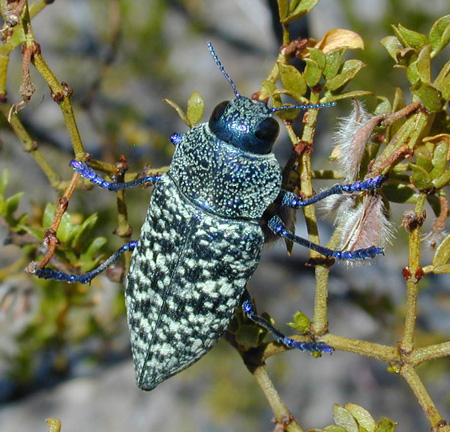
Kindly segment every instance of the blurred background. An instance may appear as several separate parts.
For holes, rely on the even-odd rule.
[[[188,130],[176,114],[161,98],[171,99],[184,108],[190,93],[198,90],[206,102],[204,121],[219,102],[233,98],[232,90],[211,59],[205,42],[212,41],[220,59],[243,95],[249,96],[258,90],[276,58],[280,43],[276,1],[136,0],[132,2],[113,0],[59,0],[46,7],[32,22],[36,40],[41,44],[42,54],[59,81],[66,81],[74,91],[72,101],[85,149],[98,159],[113,163],[123,154],[127,157],[131,171],[140,172],[146,162],[155,168],[169,164],[173,147],[169,141],[170,134]],[[60,306],[62,284],[37,281],[20,270],[25,264],[0,278],[0,427],[3,432],[45,431],[48,416],[62,419],[62,431],[143,431],[170,430],[195,431],[270,430],[272,414],[261,392],[234,349],[222,340],[197,364],[146,394],[135,386],[123,305],[123,286],[102,276],[86,288],[93,306],[72,308],[63,337],[55,337],[55,323],[51,311]],[[376,418],[387,416],[398,422],[398,432],[430,429],[413,395],[401,378],[386,372],[386,364],[342,352],[316,359],[296,351],[270,358],[267,368],[282,398],[304,428],[323,427],[332,422],[332,404],[354,402],[366,408]],[[349,52],[368,65],[352,83],[352,89],[370,90],[392,99],[393,88],[407,86],[403,72],[392,68],[392,61],[378,40],[392,33],[391,24],[399,24],[426,34],[434,21],[449,11],[447,0],[426,2],[406,0],[380,1],[322,0],[306,19],[291,25],[292,37],[320,37],[332,28],[346,28],[358,32],[366,43],[365,50]],[[339,335],[393,345],[401,333],[404,288],[401,270],[407,261],[406,234],[399,228],[395,248],[387,248],[386,256],[365,267],[333,266],[330,284],[330,331]],[[265,249],[263,259],[249,286],[260,311],[269,311],[283,330],[299,308],[311,317],[314,294],[313,270],[305,265],[309,253],[296,246],[293,255],[288,258],[283,241]],[[72,174],[68,164],[73,155],[70,141],[59,108],[50,97],[48,86],[32,68],[32,80],[37,89],[29,105],[19,114],[24,124],[60,177],[69,180]],[[0,173],[8,166],[10,173],[8,194],[25,191],[18,212],[38,216],[46,202],[56,203],[58,196],[34,161],[2,119],[0,140]],[[436,342],[450,327],[449,276],[423,279],[417,337],[418,345]],[[121,240],[112,234],[117,224],[114,194],[95,189],[75,192],[68,210],[75,215],[97,213],[99,221],[92,235],[106,237],[105,255],[120,246]],[[444,418],[450,415],[449,359],[435,361],[419,367],[419,372]],[[315,148],[314,169],[333,169],[328,160],[337,119],[351,112],[351,102],[344,101],[336,107],[321,111],[321,124]],[[137,190],[127,193],[130,222],[136,239],[148,205],[150,190]],[[18,246],[9,244],[8,228],[0,222],[0,268],[9,269],[24,254]],[[19,102],[22,76],[20,51],[14,51],[8,75],[8,102]],[[290,143],[282,134],[274,150],[282,166],[290,153]],[[326,241],[332,229],[325,221],[321,229],[322,244]],[[299,216],[296,232],[304,235],[303,220]],[[393,223],[398,226],[402,216],[394,210]],[[376,106],[376,98],[366,100],[369,109]]]

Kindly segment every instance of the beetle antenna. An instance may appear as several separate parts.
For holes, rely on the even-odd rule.
[[[270,111],[275,112],[283,110],[294,109],[306,110],[311,109],[317,109],[329,107],[337,105],[336,104],[336,102],[326,102],[328,103],[312,104],[288,105],[284,105],[277,108],[272,108]]]
[[[229,75],[225,70],[217,55],[214,50],[213,46],[211,42],[208,42],[207,45],[210,52],[216,64],[221,72],[230,84],[236,97],[236,98],[240,98],[241,96],[237,89],[237,88],[233,81]]]

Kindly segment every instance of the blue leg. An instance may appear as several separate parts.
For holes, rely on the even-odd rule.
[[[41,268],[43,269],[36,268],[31,272],[40,278],[49,279],[74,283],[78,282],[84,284],[88,283],[100,273],[108,267],[119,259],[122,254],[126,251],[132,251],[136,246],[137,241],[131,241],[124,245],[118,250],[115,253],[99,266],[93,270],[87,273],[79,275],[68,274],[55,270],[47,268]]]
[[[289,232],[286,228],[281,218],[277,216],[273,216],[268,223],[268,227],[276,234],[308,248],[314,250],[327,257],[342,260],[360,260],[371,259],[378,255],[384,254],[383,249],[373,246],[367,248],[350,251],[335,251],[311,242],[303,238],[297,236]]]
[[[175,133],[171,135],[170,140],[172,144],[176,146],[181,143],[183,137],[182,134],[176,133]]]
[[[274,337],[275,341],[288,347],[310,352],[331,352],[335,349],[327,345],[322,342],[302,342],[296,341],[284,335],[264,318],[256,314],[249,294],[246,289],[243,296],[242,308],[245,315],[259,326],[265,329]]]
[[[105,180],[94,172],[95,171],[84,162],[73,160],[69,163],[73,169],[83,177],[89,179],[93,183],[100,187],[111,191],[115,191],[123,189],[138,186],[147,183],[156,183],[160,179],[161,175],[150,176],[137,179],[133,181],[122,183],[111,183]]]
[[[329,189],[323,191],[306,200],[302,200],[298,195],[288,191],[282,190],[279,198],[281,201],[281,205],[287,207],[297,209],[317,202],[331,195],[339,195],[345,193],[351,193],[365,191],[371,191],[380,188],[386,180],[386,176],[378,176],[366,180],[347,185],[337,185]]]

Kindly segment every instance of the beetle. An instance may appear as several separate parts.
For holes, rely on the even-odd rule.
[[[211,45],[207,43],[213,59],[233,89],[236,98],[217,104],[208,122],[197,125],[184,134],[172,134],[171,139],[175,149],[168,173],[138,179],[127,183],[109,183],[99,176],[83,161],[71,161],[72,168],[102,188],[116,190],[149,183],[155,184],[148,211],[137,241],[129,242],[93,271],[82,275],[72,275],[46,268],[37,268],[33,270],[38,277],[63,281],[87,283],[128,250],[133,250],[125,292],[125,297],[137,385],[144,390],[150,390],[165,380],[191,365],[208,352],[223,334],[239,305],[249,318],[269,331],[277,341],[289,347],[312,352],[331,352],[333,348],[321,342],[299,342],[286,337],[263,318],[256,314],[246,287],[259,262],[265,239],[261,224],[264,213],[273,202],[294,209],[314,203],[330,195],[375,190],[386,180],[381,176],[348,185],[337,185],[306,200],[281,188],[281,168],[271,150],[280,129],[272,114],[282,109],[317,109],[331,104],[285,106],[278,108],[269,108],[267,103],[242,96],[220,62]],[[315,250],[327,257],[351,260],[372,258],[384,252],[375,246],[353,251],[333,251],[290,233],[279,216],[273,215],[266,226],[274,233]]]

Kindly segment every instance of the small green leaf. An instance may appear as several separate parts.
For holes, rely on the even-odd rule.
[[[431,179],[429,173],[424,169],[414,164],[410,164],[411,169],[412,171],[411,182],[420,190],[424,190],[429,188],[432,187]]]
[[[435,112],[440,111],[443,107],[444,102],[441,93],[437,88],[430,84],[420,80],[413,86],[411,88],[412,93],[420,98],[423,104],[427,110],[431,112]]]
[[[331,79],[336,76],[339,70],[345,54],[349,48],[344,47],[334,50],[330,51],[326,56],[326,65],[323,72],[324,76],[327,80]]]
[[[444,172],[447,165],[447,157],[449,150],[449,144],[445,141],[441,141],[435,148],[433,154],[432,162],[433,168],[430,173],[430,175],[433,180],[441,176]]]
[[[352,403],[348,403],[343,407],[348,410],[356,420],[359,426],[363,428],[368,432],[374,432],[376,427],[376,422],[371,414],[366,410],[360,406]]]
[[[274,108],[277,108],[283,105],[283,100],[282,102],[281,94],[284,94],[283,89],[276,89],[272,94],[271,96],[272,102]],[[283,111],[276,112],[279,117],[283,119],[285,117],[283,117],[279,115],[283,113]]]
[[[441,206],[438,197],[435,195],[428,195],[427,197],[427,201],[432,209],[435,215],[437,216],[439,215],[441,210]]]
[[[107,239],[104,237],[98,237],[93,240],[85,251],[81,255],[79,259],[80,268],[82,272],[87,272],[91,270],[98,265],[99,260],[100,262],[101,256],[97,254],[101,248],[107,243]]]
[[[430,30],[428,37],[432,47],[431,58],[433,58],[446,47],[450,40],[450,15],[448,15],[440,18],[435,22]]]
[[[19,192],[11,196],[6,199],[6,215],[8,215],[12,216],[12,212],[13,214],[17,209],[20,202],[20,200],[23,196],[25,192]]]
[[[27,223],[27,225],[18,224],[17,227],[18,230],[22,230],[26,232],[34,237],[41,242],[43,241],[44,234],[45,230],[41,228],[36,228],[30,227]]]
[[[191,127],[195,126],[202,118],[204,111],[205,104],[204,100],[199,93],[195,91],[190,96],[187,103],[187,113],[186,117]]]
[[[186,125],[190,127],[190,124],[183,110],[179,105],[172,101],[168,99],[163,99],[164,103],[165,102],[175,110],[181,119]]]
[[[442,96],[444,100],[448,100],[450,97],[450,61],[448,61],[442,68],[434,82],[434,86],[442,92]]]
[[[375,114],[378,115],[388,113],[392,111],[392,107],[390,102],[388,98],[380,96],[377,97],[378,103],[374,111]]]
[[[317,4],[319,0],[292,0],[289,6],[289,10],[288,15],[286,18],[280,20],[282,24],[287,24],[291,22],[299,19],[313,9],[316,4]]]
[[[400,24],[397,26],[393,26],[394,31],[396,35],[402,44],[406,47],[411,47],[416,49],[420,49],[428,43],[426,36],[422,34],[409,29],[408,29]]]
[[[245,324],[241,325],[237,331],[235,336],[237,343],[247,348],[254,348],[259,345],[260,335],[262,329],[257,326],[253,324]]]
[[[5,170],[4,169],[0,178],[0,196],[4,194],[9,181],[9,171],[10,170],[6,169]]]
[[[391,202],[400,203],[415,203],[417,199],[417,195],[414,190],[402,183],[390,182],[383,187],[383,192],[388,200]]]
[[[346,409],[337,404],[334,404],[333,411],[333,415],[336,425],[343,427],[347,432],[358,432],[358,425],[356,421],[350,412]]]
[[[325,68],[327,60],[326,56],[323,52],[322,50],[315,48],[311,47],[307,49],[310,55],[310,59],[314,61],[318,66],[319,68],[323,70]]]
[[[24,194],[24,192],[19,192],[8,198],[3,202],[1,203],[0,208],[0,214],[3,214],[10,227],[15,228],[18,222],[13,215],[19,206],[20,200]]]
[[[410,83],[413,84],[420,80],[427,83],[431,82],[431,61],[430,56],[431,46],[427,44],[420,52],[416,60],[409,65],[407,69],[407,77]]]
[[[306,82],[304,76],[293,66],[280,63],[278,65],[280,73],[280,78],[284,88],[290,93],[292,97],[297,98],[304,96],[307,90]]]
[[[393,432],[395,431],[396,423],[388,418],[384,417],[382,417],[378,423],[376,427],[375,432]]]
[[[273,82],[269,81],[263,81],[261,84],[261,89],[259,93],[259,97],[263,100],[269,99],[276,90],[277,88],[276,86]]]
[[[404,48],[403,44],[400,41],[396,36],[387,36],[382,39],[381,38],[380,44],[385,47],[388,53],[393,59],[396,63],[398,63],[400,55],[400,54]]]
[[[417,66],[416,62],[414,62],[408,66],[406,75],[408,80],[411,84],[414,84],[420,80],[420,75]]]
[[[65,244],[69,242],[76,234],[80,227],[73,224],[71,216],[67,212],[62,215],[60,224],[57,231],[57,236],[60,241]]]
[[[279,16],[281,21],[282,21],[287,17],[289,9],[289,0],[277,0],[278,6]]]
[[[61,422],[59,419],[53,418],[49,418],[45,420],[48,426],[48,432],[60,432],[61,430]]]
[[[441,176],[434,180],[433,181],[433,186],[438,189],[448,185],[450,181],[450,170],[446,170]]]
[[[392,105],[392,110],[395,112],[405,107],[406,105],[406,100],[403,92],[401,88],[396,87],[395,89],[393,102]]]
[[[42,226],[44,229],[48,229],[51,225],[55,216],[56,212],[55,206],[53,204],[49,203],[45,206],[43,217]]]
[[[448,235],[439,245],[433,258],[432,265],[438,267],[436,266],[441,266],[446,264],[449,262],[450,258],[450,235]]]
[[[91,232],[98,220],[98,214],[94,213],[84,220],[77,230],[76,234],[73,239],[71,244],[72,248],[85,244],[90,238]]]
[[[25,214],[20,215],[18,219],[15,222],[15,227],[14,231],[16,232],[20,232],[22,230],[22,226],[26,223],[26,221],[28,218],[28,214],[25,213]]]
[[[416,154],[416,162],[415,160],[416,165],[423,169],[429,173],[432,169],[431,153],[430,153],[426,147],[427,146],[421,146],[417,149]]]
[[[331,91],[335,91],[343,87],[351,81],[356,75],[365,65],[361,60],[352,59],[344,62],[341,72],[332,79],[327,80],[326,84],[326,88]]]
[[[327,425],[323,430],[323,431],[328,432],[346,432],[348,431],[344,428],[340,426],[334,425]]]
[[[319,82],[322,76],[322,70],[316,62],[310,59],[306,58],[304,60],[306,63],[303,76],[304,75],[306,82],[306,83],[309,87],[313,87],[317,85]]]
[[[421,80],[430,84],[431,80],[431,60],[430,56],[431,50],[431,45],[426,45],[420,52],[418,56],[417,63],[417,67],[419,74]]]
[[[340,94],[334,95],[331,95],[330,91],[325,93],[326,99],[326,101],[330,102],[335,101],[352,98],[351,99],[368,96],[373,96],[373,93],[369,91],[359,90],[354,90],[356,91],[351,91]]]
[[[301,311],[297,311],[293,316],[293,321],[295,322],[288,323],[288,325],[301,333],[305,333],[308,330],[311,323],[310,319]]]

